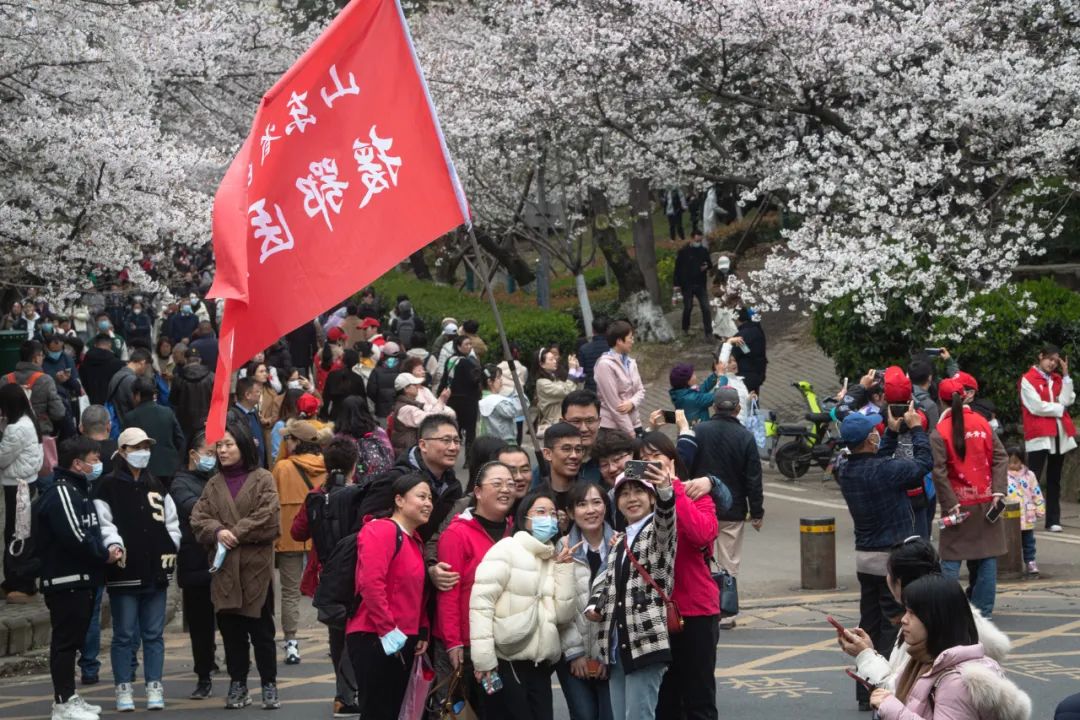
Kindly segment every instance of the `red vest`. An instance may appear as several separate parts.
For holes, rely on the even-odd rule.
[[[968,506],[988,502],[992,499],[991,473],[994,450],[994,433],[988,422],[984,417],[965,406],[963,416],[965,435],[965,456],[962,460],[957,456],[953,441],[953,417],[951,411],[945,411],[936,428],[944,442],[947,453],[947,471],[950,484],[960,506]]]
[[[1035,415],[1021,402],[1023,426],[1026,440],[1044,437],[1056,438],[1058,434],[1058,418]],[[1037,368],[1033,367],[1022,377],[1020,384],[1025,378],[1039,395],[1042,400],[1047,402],[1058,401],[1062,387],[1062,376],[1056,372],[1052,374],[1049,383]],[[1076,430],[1072,420],[1067,411],[1060,418],[1067,436],[1075,436]]]

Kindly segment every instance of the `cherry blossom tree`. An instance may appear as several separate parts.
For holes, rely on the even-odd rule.
[[[224,0],[211,3],[162,0],[105,3],[82,0],[32,0],[24,3],[0,3],[0,168],[4,192],[0,193],[0,275],[8,286],[41,286],[61,301],[88,287],[91,273],[127,269],[134,283],[145,289],[158,289],[137,264],[145,249],[168,273],[171,250],[179,246],[198,247],[209,241],[211,198],[221,172],[249,129],[250,119],[262,94],[305,48],[320,28],[301,31],[286,11],[291,5]]]
[[[493,204],[470,179],[523,177],[539,137],[558,144],[572,160],[571,195],[589,186],[602,188],[619,204],[632,177],[660,178],[670,182],[731,182],[746,188],[742,200],[749,204],[770,195],[797,219],[760,272],[747,279],[743,294],[769,308],[798,297],[813,309],[852,295],[857,312],[871,322],[882,317],[888,298],[900,296],[913,312],[964,317],[975,328],[981,319],[968,302],[973,294],[1001,286],[1021,259],[1041,254],[1045,241],[1060,232],[1062,213],[1080,186],[1080,12],[1072,2],[1029,0],[584,0],[578,2],[479,0],[428,14],[417,36],[445,118],[452,150],[465,169],[466,186],[482,216]],[[458,29],[456,50],[445,51],[453,27]]]

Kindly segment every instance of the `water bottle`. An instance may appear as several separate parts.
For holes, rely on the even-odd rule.
[[[943,529],[957,526],[965,521],[972,513],[965,511],[961,511],[946,516],[942,516],[938,521],[938,525],[939,529]]]

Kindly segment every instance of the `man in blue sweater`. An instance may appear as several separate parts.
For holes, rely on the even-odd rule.
[[[879,432],[882,416],[875,414],[850,413],[841,423],[841,435],[852,454],[838,469],[838,480],[854,523],[857,577],[860,585],[860,628],[868,634],[878,652],[888,658],[899,628],[890,621],[902,614],[903,608],[894,598],[887,584],[887,560],[892,547],[915,534],[915,524],[906,490],[921,486],[923,478],[934,467],[928,436],[922,427],[920,416],[911,404],[902,418],[893,417],[890,412],[884,436]],[[910,460],[894,457],[901,422],[908,426],[912,441],[914,458]],[[869,692],[856,682],[856,695],[861,709],[869,710]]]

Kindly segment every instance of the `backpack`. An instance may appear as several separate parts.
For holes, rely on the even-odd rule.
[[[313,598],[313,605],[317,611],[317,619],[332,628],[343,629],[348,621],[356,612],[362,600],[355,592],[355,575],[358,555],[357,548],[358,531],[346,535],[337,542],[328,556],[323,561],[318,585]],[[404,536],[401,528],[397,526],[394,552],[391,559],[395,559],[403,544]]]
[[[336,476],[324,488],[325,492],[310,492],[305,499],[305,509],[312,543],[319,558],[329,557],[338,541],[347,534],[357,532],[360,523],[359,506],[364,489],[356,485],[344,485],[344,478]]]
[[[408,318],[399,318],[397,324],[397,334],[401,347],[406,348],[409,346],[412,336],[415,330],[415,315],[411,312]]]
[[[373,433],[369,433],[363,437],[357,440],[358,456],[356,471],[357,479],[379,474],[392,468],[395,462],[393,454]]]
[[[46,373],[39,371],[34,371],[28,377],[26,382],[21,384],[17,382],[15,372],[10,372],[5,377],[6,381],[11,384],[18,384],[23,390],[26,396],[27,401],[33,410],[32,395],[32,389],[36,382]],[[47,419],[46,415],[42,413],[36,413],[35,417],[39,423],[43,420]]]

